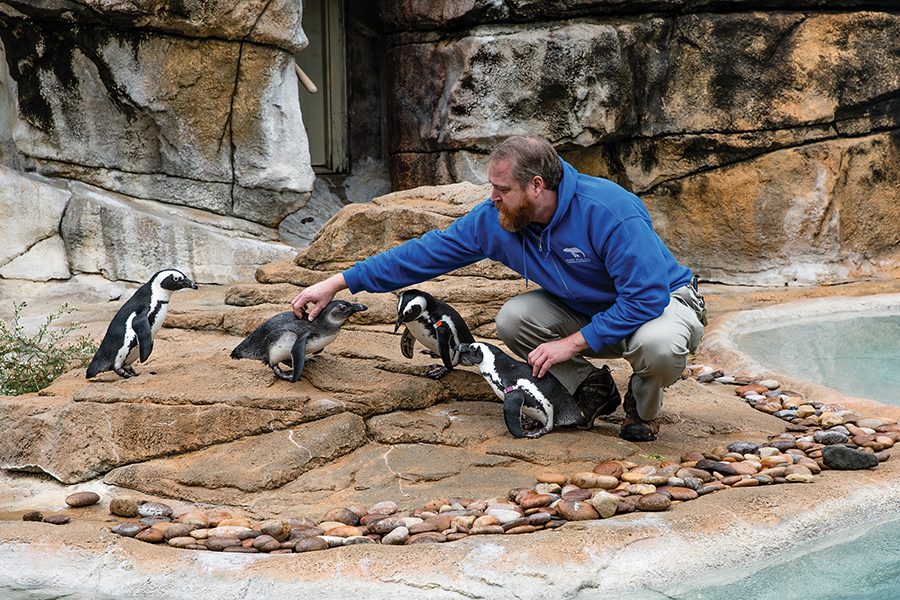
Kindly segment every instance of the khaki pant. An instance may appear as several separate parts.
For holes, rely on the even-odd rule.
[[[584,357],[601,358],[623,358],[631,364],[634,374],[631,385],[638,414],[644,420],[655,419],[660,415],[664,388],[678,379],[686,365],[688,354],[696,349],[704,330],[699,318],[701,300],[690,286],[685,286],[673,292],[668,305],[662,315],[644,324],[621,342],[603,349],[598,353],[589,350],[567,362],[553,366],[549,371],[573,394],[594,368]],[[535,290],[515,297],[506,302],[496,317],[498,335],[510,349],[523,359],[541,343],[561,339],[578,331],[590,322],[590,317],[572,310],[556,297],[543,290]]]

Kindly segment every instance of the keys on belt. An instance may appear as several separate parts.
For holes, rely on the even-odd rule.
[[[693,292],[696,297],[697,305],[695,309],[698,319],[704,327],[708,324],[707,310],[705,305],[705,301],[702,295],[699,291],[699,279],[697,275],[693,275],[690,285]]]

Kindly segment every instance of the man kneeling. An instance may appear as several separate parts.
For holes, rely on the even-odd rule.
[[[515,136],[498,145],[489,157],[488,174],[493,194],[443,231],[436,230],[369,258],[301,292],[291,302],[296,315],[315,318],[339,290],[385,292],[409,286],[487,258],[499,261],[542,287],[510,299],[496,318],[497,332],[508,347],[532,366],[535,377],[552,372],[583,407],[596,407],[595,414],[609,414],[617,408],[619,396],[606,371],[594,368],[584,357],[627,359],[633,370],[624,401],[625,418],[619,436],[630,441],[656,440],[664,388],[678,379],[703,332],[703,301],[691,284],[692,271],[679,264],[653,229],[648,211],[638,197],[609,180],[583,175],[561,159],[547,140],[536,136]]]

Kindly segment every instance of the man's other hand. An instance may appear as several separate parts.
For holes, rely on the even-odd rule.
[[[338,273],[321,282],[308,287],[294,297],[290,304],[295,315],[299,318],[306,318],[312,322],[318,315],[334,297],[336,293],[347,288],[346,283],[342,274]],[[306,310],[309,304],[313,305],[310,310]]]
[[[543,378],[552,366],[569,361],[577,354],[585,350],[589,347],[582,334],[578,332],[562,339],[550,342],[546,342],[536,347],[528,356],[528,362],[533,368],[533,376]]]

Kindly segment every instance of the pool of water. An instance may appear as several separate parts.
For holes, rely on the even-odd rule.
[[[772,598],[830,600],[894,600],[900,597],[900,519],[881,524],[868,530],[860,537],[791,558],[769,561],[768,566],[726,584],[719,584],[683,592],[674,591],[664,597],[682,600],[768,600]]]
[[[868,398],[891,404],[900,405],[900,314],[870,316],[852,314],[802,320],[776,326],[764,326],[736,335],[735,343],[756,361],[775,372],[825,385],[850,395]]]

